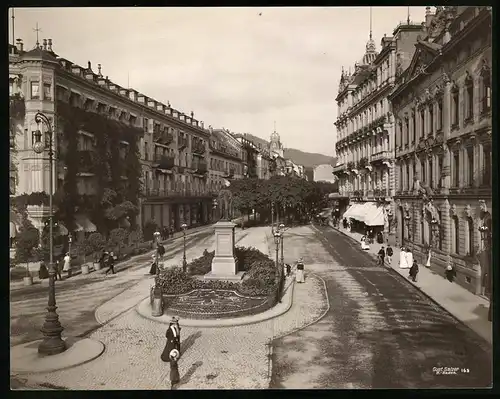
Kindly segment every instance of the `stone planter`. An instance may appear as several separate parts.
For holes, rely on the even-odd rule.
[[[82,276],[83,275],[85,275],[89,274],[90,270],[89,269],[89,264],[83,264],[81,267]]]
[[[101,263],[99,262],[95,262],[94,261],[93,266],[94,271],[98,271],[101,270]]]
[[[163,299],[160,295],[160,297],[157,297],[153,296],[152,301],[152,307],[151,305],[152,311],[152,316],[155,317],[159,317],[163,315]]]
[[[30,275],[29,277],[24,277],[23,280],[25,286],[29,286],[33,285],[33,279]]]

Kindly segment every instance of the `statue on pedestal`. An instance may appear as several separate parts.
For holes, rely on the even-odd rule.
[[[224,189],[219,192],[218,198],[219,208],[220,213],[222,216],[221,220],[228,221],[232,219],[233,215],[232,194],[230,190],[228,189]]]

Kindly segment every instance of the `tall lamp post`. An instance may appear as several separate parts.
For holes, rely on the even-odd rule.
[[[38,128],[33,134],[33,149],[35,153],[41,154],[48,148],[49,164],[49,211],[50,215],[49,224],[49,294],[47,310],[44,323],[41,329],[44,337],[38,348],[38,353],[44,355],[53,355],[61,353],[66,350],[66,343],[61,339],[61,334],[64,329],[59,321],[59,316],[56,311],[55,282],[55,278],[56,272],[53,261],[53,163],[54,159],[53,142],[53,133],[50,121],[45,114],[38,112],[35,116],[35,122],[39,125],[45,125],[46,129],[45,134],[42,141],[42,132]]]
[[[186,251],[186,231],[187,227],[188,227],[186,223],[182,223],[181,227],[183,231],[183,264],[182,262],[183,267],[183,271],[186,272],[187,270]]]
[[[71,258],[71,251],[72,237],[70,232],[68,235],[68,253]]]
[[[156,254],[155,258],[156,268],[156,274],[158,277],[160,269],[159,266],[159,239],[161,235],[162,234],[158,231],[155,231],[153,234],[155,242],[156,248]]]
[[[285,226],[282,222],[279,226],[280,237],[281,251],[281,267],[285,266],[284,265],[284,236]]]
[[[213,208],[212,215],[212,219],[215,220],[216,218],[215,213],[217,209],[218,205],[218,202],[216,198],[215,197],[212,201],[212,210]]]
[[[276,247],[275,248],[276,257],[275,260],[278,276],[279,281],[278,282],[278,300],[281,304],[282,279],[282,267],[280,267],[279,262],[279,248],[281,240],[281,237],[282,233],[278,230],[274,232],[274,239]]]
[[[491,223],[491,219],[487,219],[479,228],[481,234],[481,238],[484,244],[484,251],[486,252],[487,266],[488,264],[487,274],[488,272],[487,280],[489,295],[489,300],[488,321],[492,322],[492,303],[491,298],[492,294],[491,289],[492,284],[491,273],[491,246],[492,240]]]

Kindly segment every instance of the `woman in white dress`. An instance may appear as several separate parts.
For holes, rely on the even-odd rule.
[[[361,238],[361,246],[362,250],[369,250],[370,248],[370,247],[367,242],[367,238],[366,235]]]
[[[297,262],[296,269],[296,282],[299,283],[304,283],[305,281],[304,268],[304,264],[302,256]]]

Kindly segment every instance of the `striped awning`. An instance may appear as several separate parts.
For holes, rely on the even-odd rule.
[[[97,230],[95,225],[87,218],[87,216],[79,214],[81,215],[75,215],[75,220],[76,228],[73,230],[77,232],[82,231],[83,231],[87,233],[91,232],[95,232]]]
[[[352,204],[343,215],[342,217],[347,219],[353,217],[352,215],[356,214],[362,204]]]
[[[384,218],[383,207],[377,205],[373,203],[366,203],[364,209],[365,215],[364,219],[364,223],[368,226],[384,226]]]

